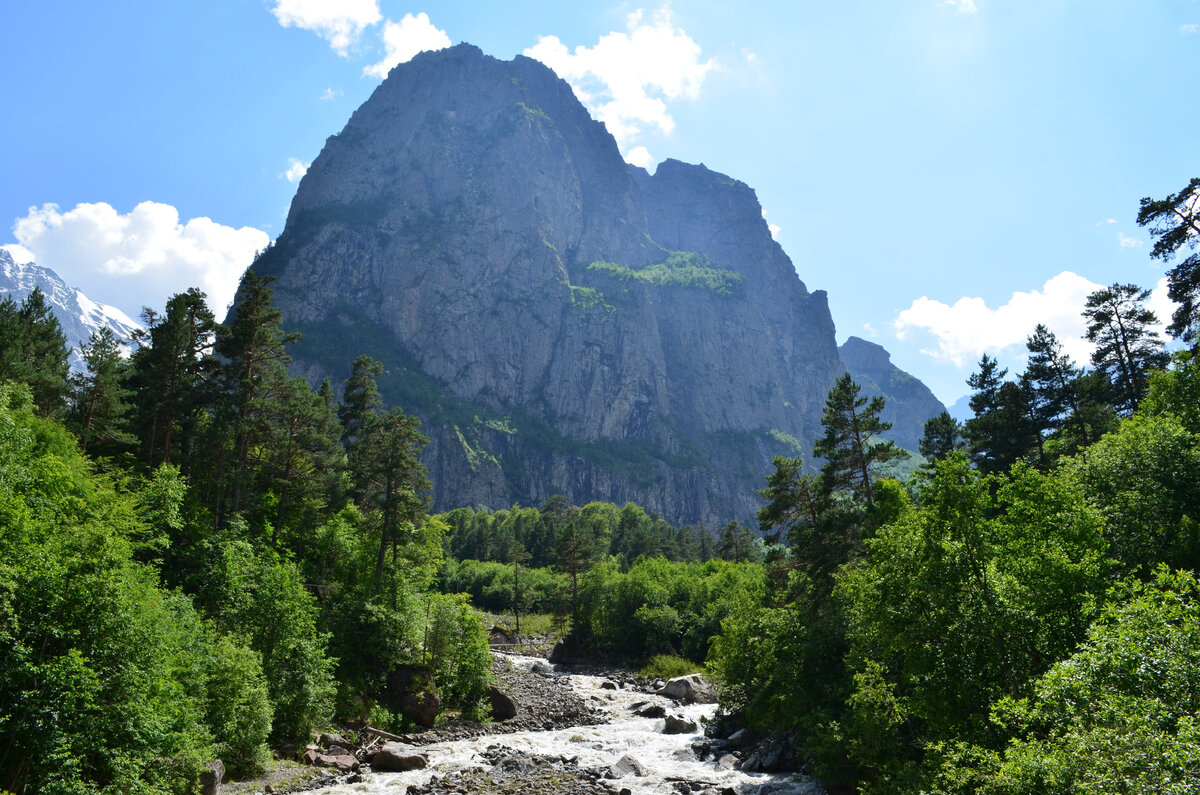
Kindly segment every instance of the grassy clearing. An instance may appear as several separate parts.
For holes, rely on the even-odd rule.
[[[638,673],[642,677],[668,679],[689,674],[703,672],[703,665],[684,658],[672,655],[654,655]]]

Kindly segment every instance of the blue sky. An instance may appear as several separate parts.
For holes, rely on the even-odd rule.
[[[668,157],[705,164],[753,186],[780,241],[810,289],[827,289],[840,340],[852,334],[877,341],[949,403],[968,391],[964,381],[984,350],[1019,371],[1024,338],[1039,319],[1048,322],[1081,360],[1087,356],[1078,310],[1090,289],[1117,281],[1155,287],[1166,267],[1148,257],[1150,240],[1134,221],[1139,198],[1175,192],[1200,172],[1200,113],[1193,86],[1200,69],[1200,5],[1194,0],[908,0],[651,4],[440,2],[434,5],[384,0],[237,0],[64,3],[5,3],[0,94],[0,243],[16,244],[96,299],[136,315],[142,305],[161,307],[169,293],[200,285],[222,306],[253,252],[279,233],[299,174],[379,83],[379,73],[417,48],[467,41],[502,59],[530,50],[561,73],[616,136],[628,159],[652,164]]]

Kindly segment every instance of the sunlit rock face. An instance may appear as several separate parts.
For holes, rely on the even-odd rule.
[[[434,506],[536,504],[558,493],[579,504],[592,500],[635,501],[674,522],[751,521],[773,454],[806,454],[818,432],[824,396],[843,369],[824,292],[808,292],[785,253],[771,237],[753,189],[703,166],[665,161],[653,175],[624,163],[614,140],[548,67],[525,57],[503,62],[464,44],[400,64],[323,150],[301,182],[282,235],[254,267],[277,278],[273,288],[287,326],[306,335],[293,352],[297,369],[315,382],[328,376],[339,385],[357,354],[369,353],[387,368],[379,383],[386,400],[423,419]]]

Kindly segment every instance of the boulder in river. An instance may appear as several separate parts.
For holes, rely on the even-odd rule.
[[[716,703],[717,699],[714,687],[699,673],[669,679],[658,693],[686,704],[691,703]]]
[[[648,775],[648,771],[640,762],[630,755],[624,755],[619,760],[609,767],[609,769],[604,775],[605,778],[610,779],[622,778],[630,775],[641,777]]]
[[[499,721],[508,720],[515,717],[517,713],[517,705],[511,697],[502,691],[495,687],[490,687],[488,693],[491,709],[491,713],[494,720]]]
[[[664,706],[660,704],[646,704],[635,709],[634,713],[640,717],[657,719],[666,717],[666,710]]]
[[[698,726],[695,722],[683,717],[671,714],[667,714],[665,718],[664,734],[691,734],[698,731]]]
[[[427,757],[415,747],[402,742],[387,742],[379,749],[372,760],[372,766],[375,770],[384,771],[399,772],[426,768],[428,762]]]

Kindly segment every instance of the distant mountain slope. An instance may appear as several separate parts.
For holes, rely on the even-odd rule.
[[[340,384],[357,354],[370,353],[387,368],[379,383],[386,399],[419,416],[431,441],[424,457],[434,486],[434,506],[536,504],[560,492],[577,505],[593,500],[635,501],[674,522],[752,521],[773,455],[810,455],[827,391],[843,371],[825,293],[806,289],[787,255],[771,237],[753,189],[707,167],[667,160],[652,174],[626,164],[606,127],[591,118],[566,83],[541,63],[522,56],[502,62],[467,44],[419,56],[395,68],[339,134],[329,139],[301,182],[283,233],[253,267],[278,279],[273,286],[286,326],[306,334],[294,350],[296,369],[315,383],[327,376]]]
[[[941,413],[946,408],[921,381],[891,363],[890,354],[880,345],[852,336],[838,349],[847,371],[862,388],[864,395],[884,397],[886,404],[881,418],[893,424],[892,430],[886,436],[908,450],[917,452],[925,421]]]
[[[78,290],[69,286],[54,271],[31,262],[18,264],[6,249],[0,248],[0,300],[8,296],[19,303],[36,288],[40,288],[47,298],[72,350],[70,362],[73,369],[82,370],[83,364],[78,352],[81,345],[86,344],[92,332],[108,326],[121,341],[128,342],[132,333],[141,326],[115,307],[96,303]]]

